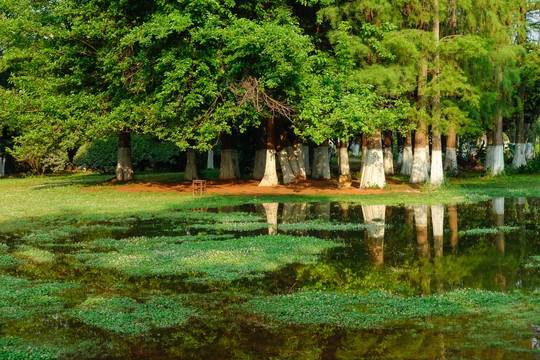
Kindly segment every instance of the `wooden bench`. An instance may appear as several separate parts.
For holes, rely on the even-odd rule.
[[[192,187],[193,195],[197,194],[202,195],[204,195],[206,192],[206,180],[193,180],[192,183]]]

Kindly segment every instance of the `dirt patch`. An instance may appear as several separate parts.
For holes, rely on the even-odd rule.
[[[209,180],[207,183],[207,189],[206,193],[212,195],[243,195],[247,196],[264,195],[361,195],[391,193],[391,192],[418,191],[419,186],[414,186],[406,183],[394,181],[389,181],[387,189],[359,189],[359,181],[353,181],[351,187],[345,188],[341,188],[337,180],[306,180],[287,185],[281,185],[270,187],[258,187],[259,181],[255,180]],[[190,194],[192,193],[192,182],[183,182],[171,184],[149,183],[141,183],[137,182],[126,184],[108,184],[87,188],[86,191],[94,191],[100,188],[107,187],[113,187],[116,191],[124,193],[157,192],[176,192]]]

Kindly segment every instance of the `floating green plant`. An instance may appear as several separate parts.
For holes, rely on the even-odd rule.
[[[204,224],[194,224],[189,226],[189,229],[196,230],[202,230],[225,231],[253,231],[263,229],[267,229],[269,225],[268,223],[258,222],[232,222],[230,223],[226,223]]]
[[[103,239],[91,242],[87,245],[89,250],[95,249],[108,250],[109,252],[95,252],[81,253],[74,256],[83,264],[117,270],[132,275],[142,276],[157,275],[188,275],[192,278],[229,281],[247,277],[260,277],[265,272],[273,271],[285,265],[295,263],[312,263],[317,261],[319,254],[326,249],[339,246],[332,242],[312,237],[297,237],[281,235],[268,235],[262,236],[248,237],[218,241],[186,242],[181,244],[171,243],[168,238],[133,238],[125,240]]]
[[[471,236],[485,234],[495,234],[499,232],[499,231],[508,232],[514,231],[519,229],[519,227],[507,226],[500,226],[502,227],[494,228],[477,228],[460,231],[458,233],[459,236]]]
[[[17,257],[40,264],[45,263],[50,263],[55,260],[55,256],[51,252],[44,250],[32,247],[26,246],[20,246],[14,254]]]
[[[89,325],[113,332],[131,335],[139,335],[154,329],[168,328],[177,325],[185,324],[191,316],[196,315],[195,311],[183,305],[187,297],[180,295],[169,297],[161,297],[153,296],[148,298],[143,301],[139,301],[129,298],[89,298],[68,313]]]
[[[335,231],[356,230],[365,229],[371,227],[384,227],[384,224],[378,225],[358,223],[338,223],[328,222],[316,220],[307,221],[300,223],[295,223],[279,224],[278,226],[279,230],[292,231],[290,230],[311,231],[319,231],[323,230],[330,231]]]
[[[22,263],[24,262],[8,254],[1,254],[0,252],[0,268],[5,268],[17,266],[17,265]]]

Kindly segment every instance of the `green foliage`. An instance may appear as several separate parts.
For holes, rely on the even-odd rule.
[[[68,313],[89,325],[98,327],[111,332],[130,335],[134,336],[149,332],[152,329],[163,329],[187,323],[188,319],[197,313],[184,305],[186,297],[181,295],[162,297],[153,296],[139,301],[129,298],[89,298]]]
[[[180,149],[172,143],[158,141],[155,137],[132,135],[132,162],[135,169],[143,170],[147,167],[159,169],[173,169],[178,162],[178,157],[180,153]],[[80,147],[74,158],[74,164],[80,167],[106,173],[114,173],[117,163],[118,137],[114,137],[106,140],[96,140]]]
[[[58,348],[50,346],[42,347],[44,346],[33,346],[23,339],[10,337],[0,337],[0,357],[4,359],[15,360],[51,360],[60,358]]]
[[[369,227],[375,227],[379,228],[381,226],[367,224],[355,223],[341,223],[327,222],[319,220],[312,220],[308,221],[305,221],[301,223],[297,223],[279,224],[279,230],[290,231],[294,231],[298,230],[303,231],[319,231],[323,230],[330,231],[345,231],[365,229]]]
[[[268,235],[216,241],[187,242],[179,244],[172,243],[165,238],[148,238],[144,237],[119,240],[101,239],[84,245],[89,251],[74,255],[82,264],[120,271],[130,275],[143,276],[189,275],[192,279],[201,280],[230,281],[245,278],[262,277],[264,272],[274,271],[288,264],[299,263],[307,264],[316,261],[318,255],[325,250],[340,245],[312,237],[297,237],[281,235],[272,236]]]

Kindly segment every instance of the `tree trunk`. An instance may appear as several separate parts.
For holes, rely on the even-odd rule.
[[[190,181],[198,178],[196,164],[196,159],[195,150],[191,149],[187,149],[187,159],[185,171],[184,176],[184,180]]]
[[[392,132],[390,131],[385,131],[384,134],[384,171],[386,175],[393,175],[394,173],[393,159],[392,144]]]
[[[286,185],[294,181],[295,177],[289,161],[289,159],[287,151],[283,148],[278,152],[278,157],[283,178],[283,183]]]
[[[214,169],[214,152],[212,149],[208,151],[207,156],[207,169]]]
[[[267,119],[266,130],[266,140],[266,155],[264,176],[258,186],[274,186],[278,185],[278,180],[276,167],[275,136],[275,129],[274,120],[271,116]]]
[[[304,164],[306,175],[311,174],[310,159],[310,149],[309,145],[303,145],[303,150]]]
[[[236,179],[236,167],[235,154],[234,154],[236,146],[235,142],[236,142],[235,136],[232,134],[222,133],[221,138],[222,147],[221,152],[221,159],[220,166],[219,179]]]
[[[458,236],[459,238],[458,229],[458,220],[457,205],[453,204],[455,205],[449,205],[448,207],[448,211],[449,227],[451,231],[451,239],[450,241],[453,255],[458,253]]]
[[[318,146],[313,148],[313,157],[312,174],[312,178],[317,179],[319,178],[320,174],[320,168],[317,167],[318,156],[319,152],[319,148]]]
[[[413,163],[412,139],[412,132],[408,131],[405,137],[403,149],[403,157],[401,169],[401,174],[403,175],[410,176],[412,171]]]
[[[367,146],[366,161],[362,169],[360,188],[371,188],[375,187],[382,188],[386,185],[384,169],[384,164],[382,146],[380,131],[376,131],[373,136],[367,139]]]
[[[350,181],[351,176],[350,175],[350,168],[348,152],[347,143],[346,141],[338,141],[338,154],[340,174],[340,182]]]
[[[365,231],[368,245],[369,244],[371,254],[375,265],[384,265],[384,246],[385,224],[386,205],[366,205],[361,207],[364,219],[364,223],[368,226]]]
[[[314,167],[314,172],[315,170],[317,176],[314,176],[314,178],[324,179],[328,180],[332,177],[330,176],[329,155],[328,146],[328,142],[326,139],[317,149],[317,155],[313,157],[317,158],[316,159],[316,163]]]
[[[255,155],[254,159],[253,178],[257,180],[261,180],[264,176],[265,167],[266,159],[266,151],[267,149],[266,144],[267,140],[264,126],[261,124],[257,132],[257,143]]]
[[[431,186],[440,186],[443,182],[444,179],[443,174],[442,153],[441,136],[438,131],[434,130],[432,136],[432,150],[431,173]]]
[[[119,137],[118,158],[116,170],[116,179],[119,181],[132,181],[134,178],[134,173],[132,163],[131,150],[131,137],[129,131],[119,131]]]
[[[516,169],[527,164],[525,155],[526,147],[525,134],[524,111],[522,107],[519,112],[516,124],[516,137],[515,150],[512,164]]]
[[[493,150],[494,140],[493,131],[492,129],[488,129],[486,137],[486,142],[487,144],[486,149],[485,170],[490,173],[493,165]]]
[[[0,157],[0,178],[5,177],[5,170],[6,158],[4,157]]]
[[[447,173],[451,173],[453,174],[457,173],[458,169],[457,161],[456,142],[456,138],[455,129],[452,125],[449,129],[446,143],[446,147],[445,160],[444,169]]]
[[[299,168],[299,170],[300,178],[305,179],[306,179],[307,175],[306,166],[306,154],[304,150],[305,148],[304,144],[301,142],[295,142],[294,147],[294,156],[296,157]]]
[[[268,234],[271,235],[276,235],[278,230],[278,213],[279,203],[263,203],[262,205],[265,211],[267,219],[268,227]]]
[[[361,166],[363,170],[363,168],[366,162],[368,150],[367,144],[368,138],[367,136],[363,134],[362,137],[362,141]]]
[[[428,158],[429,155],[426,146],[426,127],[418,123],[418,127],[415,133],[415,141],[414,148],[413,165],[410,179],[410,183],[424,183],[429,181]]]
[[[352,155],[355,156],[355,157],[359,155],[360,151],[360,145],[357,141],[359,140],[355,140],[353,143],[352,148]]]
[[[494,121],[494,142],[493,151],[491,172],[493,176],[499,175],[504,172],[504,156],[503,152],[504,148],[503,141],[503,125],[502,110],[499,105],[497,110],[497,114]]]

